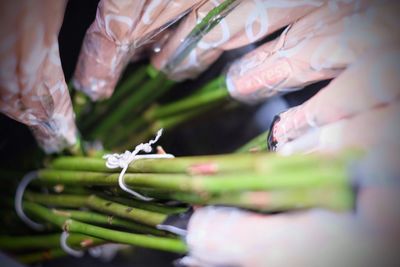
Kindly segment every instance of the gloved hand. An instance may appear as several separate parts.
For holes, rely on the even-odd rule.
[[[195,77],[210,66],[225,51],[241,47],[257,41],[284,26],[289,24],[323,5],[324,1],[320,0],[304,1],[300,0],[284,1],[269,1],[247,0],[245,1],[236,1],[241,3],[233,9],[219,24],[203,37],[197,45],[184,60],[171,70],[167,70],[166,66],[173,58],[175,52],[195,26],[202,19],[214,8],[221,4],[222,1],[206,1],[200,6],[192,10],[184,19],[173,33],[161,50],[152,56],[152,64],[158,69],[165,71],[170,78],[176,80],[181,80]]]
[[[76,142],[76,130],[72,108],[60,61],[57,36],[62,22],[66,1],[53,1],[49,0],[33,1],[15,1],[7,0],[0,3],[0,63],[0,111],[12,118],[29,126],[33,132],[39,144],[49,153],[58,151]]]
[[[366,156],[349,169],[349,178],[353,179],[358,189],[356,206],[353,212],[340,214],[327,211],[317,210],[271,215],[261,215],[230,208],[208,207],[197,209],[189,222],[186,240],[190,250],[189,256],[182,262],[195,266],[373,266],[381,265],[394,266],[400,263],[400,258],[396,251],[400,243],[400,209],[398,205],[400,193],[399,181],[400,169],[397,160],[400,156],[400,144],[398,136],[400,129],[399,83],[400,79],[400,47],[398,36],[393,34],[400,24],[396,14],[400,6],[395,2],[350,1],[346,2],[330,2],[295,22],[283,32],[281,37],[258,48],[233,64],[227,74],[227,84],[232,96],[248,102],[260,101],[279,93],[302,88],[306,85],[323,79],[334,78],[329,85],[308,101],[281,114],[272,127],[271,140],[277,152],[286,155],[294,153],[339,153],[348,147],[363,150]]]
[[[98,7],[95,20],[88,30],[85,37],[76,69],[74,77],[74,84],[76,88],[82,91],[95,100],[107,98],[111,95],[120,76],[123,70],[132,57],[136,57],[139,49],[154,43],[154,39],[157,34],[164,30],[171,24],[186,14],[192,7],[202,3],[204,0],[189,1],[181,0],[147,0],[135,1],[101,0]],[[168,31],[164,37],[157,36],[162,39],[168,38]]]
[[[57,36],[62,23],[66,1],[54,1],[42,0],[34,2],[30,1],[15,1],[8,0],[0,2],[0,22],[2,26],[0,32],[0,111],[12,118],[29,126],[33,132],[40,146],[48,153],[57,152],[75,143],[77,132],[69,95],[62,70],[58,48]],[[94,100],[106,98],[111,95],[123,69],[130,59],[138,57],[138,52],[150,47],[155,42],[155,38],[165,38],[169,32],[164,30],[172,23],[190,11],[191,7],[200,3],[205,0],[189,1],[178,0],[170,1],[164,0],[122,1],[102,0],[99,4],[96,19],[87,32],[77,66],[75,74],[75,86],[87,94]],[[162,31],[164,35],[156,35]]]

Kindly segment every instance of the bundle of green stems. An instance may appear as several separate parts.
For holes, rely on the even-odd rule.
[[[228,15],[240,2],[236,0],[226,0],[213,9],[193,28],[175,54],[171,56],[165,70],[161,71],[155,69],[150,65],[138,66],[134,72],[129,74],[120,82],[111,98],[100,103],[92,103],[80,93],[73,93],[74,109],[76,113],[78,124],[84,136],[94,140],[100,140],[107,149],[117,148],[121,149],[131,147],[131,145],[144,140],[160,128],[171,129],[217,107],[221,107],[221,102],[226,101],[228,95],[223,77],[218,77],[205,84],[204,86],[185,98],[177,101],[160,105],[154,104],[159,98],[167,93],[170,89],[175,87],[176,83],[168,79],[162,71],[169,71],[184,60],[187,56],[196,46],[203,36],[214,28],[224,16]]]
[[[107,149],[115,148],[119,150],[128,148],[135,144],[142,142],[155,133],[158,129],[162,128],[170,130],[179,125],[214,109],[219,108],[228,102],[228,92],[225,86],[224,77],[220,76],[213,79],[187,96],[178,100],[167,103],[157,104],[155,101],[173,87],[175,83],[167,79],[165,75],[160,72],[156,71],[150,66],[142,66],[126,79],[122,81],[120,86],[118,86],[114,95],[108,100],[99,103],[93,104],[88,103],[88,111],[79,113],[81,114],[78,118],[78,124],[81,129],[84,136],[90,139],[100,140]],[[155,72],[151,78],[147,73],[150,72],[145,69],[151,69],[151,72]]]
[[[123,178],[126,185],[136,192],[151,198],[149,202],[138,200],[124,191],[119,186],[120,169],[108,169],[103,158],[83,156],[82,152],[71,156],[56,157],[44,168],[37,171],[37,177],[25,191],[22,206],[25,213],[33,220],[44,225],[42,233],[34,233],[27,228],[21,229],[20,222],[13,212],[13,201],[9,191],[1,192],[6,199],[1,205],[1,210],[7,215],[8,224],[14,224],[16,229],[10,234],[0,234],[0,249],[7,251],[25,263],[41,262],[68,254],[60,245],[60,236],[63,231],[69,233],[66,243],[71,249],[84,250],[109,243],[123,244],[181,254],[187,253],[186,244],[181,237],[158,228],[170,216],[186,212],[193,205],[215,205],[230,206],[261,213],[282,212],[319,207],[334,210],[338,212],[347,211],[353,207],[354,198],[347,172],[347,162],[354,154],[337,156],[329,155],[300,155],[285,157],[265,152],[267,133],[263,133],[232,154],[222,155],[181,157],[165,159],[137,159],[130,163]],[[155,102],[176,84],[151,66],[143,65],[121,81],[111,99],[94,105],[79,93],[72,96],[79,126],[85,137],[101,140],[107,149],[116,148],[120,150],[133,147],[153,135],[160,128],[171,129],[200,115],[228,104],[228,94],[223,76],[219,76],[180,100],[162,104]],[[169,69],[181,62],[201,38],[197,38],[210,30],[240,1],[226,0],[207,15],[194,29],[168,64]]]
[[[37,171],[37,177],[25,192],[23,206],[24,212],[36,221],[46,225],[47,230],[40,235],[30,236],[0,236],[0,248],[13,252],[24,262],[33,262],[65,255],[57,242],[61,230],[71,234],[67,244],[73,248],[85,249],[89,247],[109,243],[117,243],[177,253],[185,253],[187,248],[183,240],[173,234],[158,229],[157,226],[163,223],[170,215],[185,212],[191,205],[221,205],[247,209],[257,212],[266,212],[287,211],[318,207],[339,211],[347,211],[353,207],[353,194],[347,172],[347,164],[349,156],[320,156],[305,155],[283,157],[276,154],[255,152],[256,153],[238,153],[223,155],[180,157],[168,159],[137,159],[130,164],[124,177],[124,181],[132,190],[152,198],[150,202],[138,200],[121,190],[118,185],[119,169],[110,169],[106,167],[105,160],[100,158],[71,156],[55,158],[47,168]]]

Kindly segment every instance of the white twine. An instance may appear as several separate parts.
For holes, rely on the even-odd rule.
[[[113,259],[118,251],[120,249],[126,247],[126,245],[116,244],[104,244],[97,246],[88,248],[87,252],[88,250],[89,255],[95,258],[99,258],[105,261],[109,261]],[[85,252],[84,250],[76,250],[72,248],[68,245],[67,240],[69,236],[69,234],[66,230],[61,233],[60,240],[60,246],[63,250],[65,252],[69,255],[79,258],[84,256]]]
[[[152,145],[158,141],[162,134],[163,129],[160,129],[157,133],[156,137],[147,143],[142,143],[136,146],[132,152],[126,151],[121,154],[107,154],[102,157],[107,160],[106,165],[109,169],[122,168],[122,170],[119,176],[118,181],[120,188],[125,191],[139,199],[145,201],[150,201],[154,199],[144,196],[132,190],[125,184],[124,180],[124,176],[130,164],[131,163],[138,159],[143,159],[170,158],[174,158],[174,155],[170,154],[158,154],[136,155],[142,151],[148,153],[152,152]]]
[[[16,193],[14,200],[14,206],[17,214],[20,219],[26,224],[33,229],[39,231],[44,230],[45,226],[36,222],[35,222],[28,217],[23,210],[22,204],[24,192],[31,181],[37,178],[37,171],[33,171],[28,173],[23,177],[17,188]]]
[[[85,254],[84,253],[83,251],[72,249],[69,245],[68,247],[67,240],[69,236],[69,233],[65,231],[63,231],[60,237],[60,246],[64,251],[65,252],[69,255],[76,257],[81,257]]]

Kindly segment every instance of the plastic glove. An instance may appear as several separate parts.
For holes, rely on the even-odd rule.
[[[275,1],[273,0],[246,0],[239,3],[216,27],[206,34],[192,51],[186,59],[167,73],[170,79],[181,80],[195,77],[210,66],[225,51],[241,47],[257,41],[280,28],[289,24],[323,5],[324,0],[313,0],[309,1],[297,0],[288,1],[284,0]],[[168,41],[161,50],[152,57],[152,64],[158,69],[165,71],[166,64],[173,58],[175,52],[181,43],[192,30],[197,23],[206,16],[208,12],[223,2],[221,1],[207,1],[202,5],[195,9],[184,19]]]
[[[98,7],[95,20],[88,30],[85,37],[76,69],[74,77],[74,84],[76,88],[84,92],[94,100],[107,98],[111,95],[120,76],[123,70],[130,60],[140,48],[147,44],[152,43],[155,36],[184,15],[194,6],[205,0],[188,1],[182,0],[150,0],[130,1],[108,0],[101,0]]]
[[[292,25],[279,39],[265,45],[247,55],[232,66],[228,73],[227,83],[233,96],[246,101],[259,101],[277,93],[295,89],[319,80],[337,77],[325,88],[304,104],[282,113],[272,128],[272,138],[278,152],[286,155],[294,153],[336,152],[355,147],[363,150],[366,156],[348,171],[358,188],[355,211],[341,214],[327,211],[316,210],[270,215],[261,215],[230,208],[207,207],[198,209],[190,219],[186,238],[190,251],[189,257],[183,259],[183,263],[195,266],[396,266],[400,263],[397,249],[400,244],[400,209],[398,205],[400,193],[399,181],[400,169],[398,162],[400,155],[400,144],[398,136],[400,129],[399,81],[400,73],[400,53],[398,37],[393,34],[400,24],[396,16],[399,4],[392,2],[378,5],[359,0],[358,3],[337,3],[342,8],[332,10],[332,4],[322,7]]]
[[[248,102],[259,102],[276,94],[300,89],[309,84],[322,80],[337,77],[350,64],[364,55],[369,56],[368,51],[374,49],[385,49],[387,45],[396,46],[400,40],[399,35],[393,34],[400,25],[400,20],[397,19],[397,11],[400,7],[397,2],[363,1],[347,1],[339,2],[337,9],[332,7],[331,2],[316,10],[293,24],[284,31],[280,37],[259,47],[234,63],[229,69],[227,75],[227,86],[232,96],[240,100]]]
[[[15,1],[7,0],[0,3],[0,50],[0,111],[8,116],[29,126],[41,147],[48,153],[56,152],[76,142],[76,130],[72,108],[60,61],[57,36],[62,22],[66,1],[53,1],[49,0],[31,1]]]
[[[338,150],[351,147],[365,150],[372,146],[378,146],[383,140],[397,142],[397,138],[400,91],[398,86],[400,81],[400,50],[391,50],[385,49],[385,52],[379,51],[371,51],[367,57],[355,62],[337,78],[313,97],[301,105],[280,114],[278,119],[272,127],[272,139],[278,152],[286,155],[298,152],[310,152],[318,150]]]

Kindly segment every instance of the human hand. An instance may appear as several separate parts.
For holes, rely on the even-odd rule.
[[[190,249],[190,255],[183,262],[199,266],[368,266],[384,265],[394,266],[400,262],[396,249],[400,243],[400,209],[398,205],[400,189],[398,185],[400,170],[397,160],[400,156],[400,144],[397,137],[400,129],[399,80],[400,69],[399,62],[400,56],[399,41],[393,33],[400,23],[395,14],[397,4],[390,5],[368,5],[357,10],[350,6],[334,11],[327,5],[294,23],[279,39],[260,47],[232,65],[227,75],[227,84],[233,97],[250,102],[263,100],[278,93],[301,88],[308,84],[324,79],[335,78],[329,85],[308,101],[281,114],[273,126],[271,138],[277,152],[286,155],[297,153],[339,153],[345,149],[356,148],[364,151],[364,156],[349,171],[349,178],[358,187],[355,211],[346,213],[338,213],[316,210],[270,215],[261,215],[230,208],[208,207],[197,209],[189,222],[186,240]]]
[[[192,8],[205,0],[188,1],[182,0],[167,1],[169,0],[127,1],[101,0],[98,7],[95,20],[88,30],[85,37],[75,72],[74,79],[74,84],[77,89],[82,91],[88,95],[93,100],[97,100],[107,98],[111,95],[120,76],[124,68],[133,57],[136,58],[139,52],[143,53],[143,51],[155,42],[154,38],[158,38],[163,40],[168,37],[168,31],[164,31],[165,36],[157,36],[160,32],[164,30],[172,23],[188,12]]]
[[[250,0],[248,1],[236,1],[241,3],[237,6],[209,32],[203,36],[201,40],[185,59],[176,66],[170,70],[166,69],[169,62],[174,58],[175,54],[182,42],[195,26],[202,19],[213,9],[222,3],[215,1],[206,1],[201,5],[190,12],[178,26],[161,50],[152,56],[152,63],[156,68],[166,72],[170,79],[181,80],[195,77],[210,66],[225,51],[241,47],[257,41],[280,28],[293,22],[323,5],[324,0],[302,1],[262,1]]]
[[[41,147],[48,153],[56,152],[76,142],[76,128],[71,103],[60,60],[57,36],[62,22],[66,1],[40,0],[42,1],[1,1],[0,6],[0,41],[0,111],[8,116],[29,126]]]

